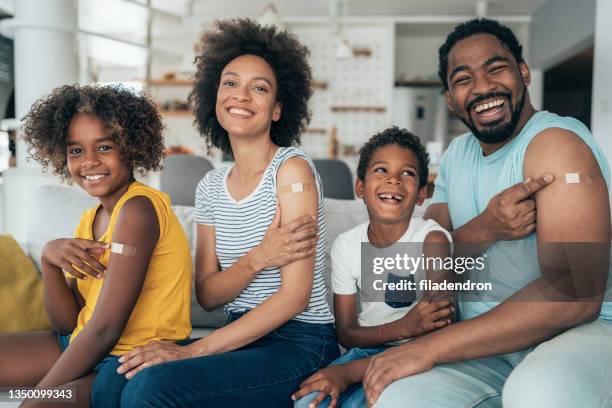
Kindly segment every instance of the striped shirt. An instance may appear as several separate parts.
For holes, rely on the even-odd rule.
[[[300,157],[307,161],[314,174],[318,190],[318,216],[319,238],[316,249],[312,290],[309,305],[303,312],[294,317],[295,320],[312,323],[331,323],[335,320],[327,302],[325,282],[325,255],[326,231],[322,188],[319,176],[310,157],[305,153],[293,147],[280,147],[266,169],[258,186],[246,197],[238,201],[234,200],[227,189],[227,178],[230,172],[230,167],[214,169],[208,172],[198,185],[196,192],[196,206],[194,218],[197,223],[215,227],[216,253],[223,271],[261,242],[275,214],[277,201],[276,184],[277,173],[282,164],[291,157]],[[279,289],[281,285],[280,268],[273,267],[262,270],[236,298],[226,305],[225,312],[242,312],[250,310],[260,304]]]

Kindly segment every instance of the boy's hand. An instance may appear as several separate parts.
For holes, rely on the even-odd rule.
[[[309,408],[316,408],[328,395],[332,398],[328,408],[333,408],[337,405],[339,397],[352,383],[347,373],[344,365],[332,365],[320,370],[300,384],[300,389],[292,395],[292,400],[295,401],[304,396],[315,391],[320,391],[316,398],[309,404]]]
[[[92,256],[92,254],[101,254],[108,248],[108,244],[92,240],[80,239],[67,239],[57,239],[49,242],[44,246],[41,257],[43,261],[62,269],[79,279],[85,279],[87,276],[75,268],[76,267],[87,274],[97,278],[101,278],[105,270],[105,266]]]
[[[454,314],[454,307],[450,300],[436,301],[430,301],[423,297],[403,318],[396,320],[400,327],[400,334],[402,339],[406,338],[415,337],[443,327],[451,324]]]

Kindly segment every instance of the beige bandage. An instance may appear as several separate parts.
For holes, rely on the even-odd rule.
[[[584,173],[574,172],[572,173],[565,173],[564,175],[566,184],[575,184],[594,183],[599,178],[590,173]]]
[[[312,191],[314,186],[310,183],[294,182],[296,183],[292,183],[289,185],[285,185],[280,187],[279,191],[281,194],[290,193],[299,193],[307,191]]]
[[[566,173],[565,176],[565,180],[567,184],[575,184],[580,183],[580,174],[578,173]]]
[[[135,247],[131,247],[124,244],[118,243],[111,243],[110,251],[113,253],[131,256],[134,256],[136,253],[136,249]]]

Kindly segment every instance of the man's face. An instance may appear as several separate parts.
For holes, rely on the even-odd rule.
[[[458,41],[452,48],[448,57],[448,90],[444,93],[449,108],[472,132],[482,143],[492,144],[504,142],[513,136],[524,107],[530,78],[529,70],[525,63],[518,64],[512,54],[495,36],[488,34],[477,34]]]

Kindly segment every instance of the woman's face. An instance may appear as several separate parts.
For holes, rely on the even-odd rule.
[[[249,136],[265,134],[269,134],[271,123],[280,119],[281,115],[281,105],[276,101],[277,85],[274,72],[265,60],[255,55],[243,55],[236,58],[226,65],[222,72],[217,95],[216,108],[216,116],[222,127],[232,136]]]

